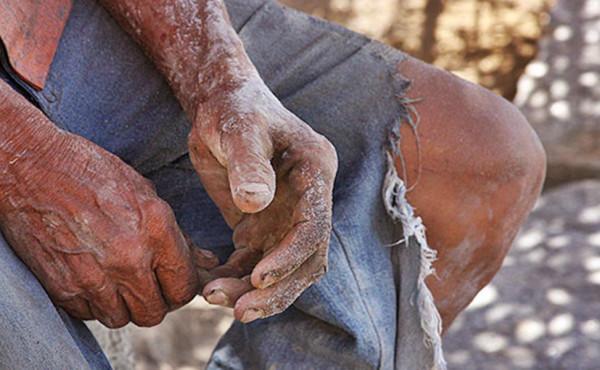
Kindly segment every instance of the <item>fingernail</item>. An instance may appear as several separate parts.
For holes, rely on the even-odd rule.
[[[228,297],[222,290],[218,289],[211,291],[209,295],[206,298],[207,301],[212,304],[224,306],[228,306],[230,302]]]
[[[238,192],[243,192],[249,194],[260,194],[269,193],[269,188],[266,184],[262,183],[245,183],[238,186]]]
[[[216,258],[216,255],[213,253],[207,250],[201,249],[197,249],[198,252],[204,257],[208,259],[211,259]]]
[[[258,319],[260,319],[264,317],[265,316],[265,312],[264,311],[260,309],[251,308],[247,310],[246,310],[242,317],[241,321],[244,323],[249,323]]]
[[[262,275],[262,283],[260,288],[266,288],[274,284],[276,281],[277,274],[274,272],[267,272]]]

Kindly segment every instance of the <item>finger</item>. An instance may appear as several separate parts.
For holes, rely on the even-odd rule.
[[[220,164],[200,138],[197,131],[193,130],[189,137],[190,154],[190,158],[195,169],[199,176],[204,187],[208,194],[218,207],[230,227],[235,227],[241,218],[242,214],[233,202],[228,179],[227,170]]]
[[[203,269],[199,269],[197,272],[199,281],[198,290],[199,293],[207,284],[216,279],[218,278],[208,271]]]
[[[284,237],[288,230],[292,228],[293,222],[292,217],[281,217],[281,215],[285,215],[288,210],[289,204],[293,201],[292,196],[281,196],[275,199],[269,207],[269,212],[265,212],[252,215],[246,215],[238,224],[235,228],[232,238],[235,248],[249,248],[257,250],[268,251],[278,244]]]
[[[195,266],[199,269],[205,269],[205,270],[214,268],[219,265],[219,260],[217,256],[212,252],[201,248],[194,242],[190,236],[185,233],[182,233],[185,239],[186,243],[191,251],[195,262]]]
[[[119,291],[125,302],[130,314],[132,322],[141,327],[149,327],[157,325],[163,320],[169,309],[161,292],[156,276],[150,270],[146,273],[136,277],[125,283],[121,284]]]
[[[182,263],[178,265],[172,264],[168,265],[164,264],[159,265],[155,270],[159,287],[163,297],[170,310],[174,310],[186,304],[193,299],[198,292],[200,285],[199,278],[200,280],[199,272],[194,268],[186,263]]]
[[[152,264],[152,268],[156,277],[154,285],[158,285],[160,293],[164,299],[168,308],[173,310],[189,302],[197,294],[199,287],[199,277],[196,265],[197,261],[177,224],[172,210],[166,204],[156,203],[156,207],[151,211],[147,208],[147,217],[148,223],[152,224],[152,217],[160,217],[160,221],[153,223],[152,235],[150,249],[155,251]],[[143,274],[142,278],[147,279],[148,274]]]
[[[219,265],[219,259],[215,254],[210,251],[203,249],[198,248],[200,247],[193,247],[192,251],[195,262],[196,267],[202,269],[207,269],[207,270],[215,268]]]
[[[224,133],[222,143],[226,154],[229,185],[234,204],[244,213],[257,213],[266,208],[272,201],[275,195],[276,183],[275,173],[270,161],[273,153],[271,140],[266,130],[256,122],[249,122]],[[251,121],[258,115],[253,115],[247,119]]]
[[[234,313],[236,319],[246,323],[259,319],[264,318],[280,313],[289,307],[300,295],[304,291],[311,285],[320,279],[326,273],[327,259],[325,254],[318,253],[312,256],[310,259],[291,275],[271,287],[264,289],[255,289],[241,296],[235,304]]]
[[[294,227],[275,249],[260,261],[252,272],[251,279],[252,285],[260,289],[266,288],[284,279],[297,269],[319,249],[326,249],[329,241],[323,241],[329,238],[329,228],[325,227],[320,227],[316,224],[312,222],[302,222]]]
[[[231,278],[221,278],[213,281],[206,286],[203,291],[203,295],[207,301],[212,304],[228,307],[232,307],[239,298],[244,294],[254,289],[249,281],[249,276],[243,279]]]
[[[217,256],[212,252],[208,250],[198,247],[192,239],[187,235],[183,233],[186,243],[191,251],[194,259],[195,265],[198,269],[206,269],[204,270],[212,269],[219,265],[219,260]]]
[[[128,309],[120,295],[118,293],[116,288],[112,283],[108,283],[97,291],[88,293],[87,297],[91,313],[95,318],[107,327],[114,329],[122,327],[129,323],[131,318]]]
[[[71,316],[77,319],[82,320],[90,320],[94,319],[94,315],[92,314],[88,301],[80,297],[76,297],[62,302],[57,302],[57,305],[61,307]]]
[[[249,248],[242,248],[234,251],[229,258],[226,263],[211,270],[210,273],[216,277],[231,277],[238,278],[250,274],[262,256],[262,252],[260,251]]]
[[[296,205],[293,217],[295,225],[272,251],[258,263],[251,276],[251,282],[255,287],[263,289],[272,285],[285,278],[293,272],[319,249],[326,251],[331,231],[331,185],[319,177],[317,172],[307,178],[302,174],[312,173],[301,167],[291,178],[291,183],[295,185],[303,194]]]

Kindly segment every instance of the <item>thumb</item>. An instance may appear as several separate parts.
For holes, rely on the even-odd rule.
[[[237,132],[228,134],[225,140],[227,159],[227,169],[230,188],[233,201],[237,208],[245,213],[257,213],[266,208],[273,200],[276,188],[276,176],[270,161],[273,151],[270,136],[264,130],[257,126],[253,126]]]
[[[184,233],[183,234],[186,242],[192,254],[192,258],[196,267],[200,269],[213,269],[219,265],[219,260],[217,256],[211,251],[200,248],[191,238],[188,234]]]

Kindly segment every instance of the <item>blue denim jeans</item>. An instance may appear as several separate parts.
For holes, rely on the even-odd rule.
[[[246,325],[235,322],[219,343],[207,368],[211,369],[419,369],[444,368],[439,337],[439,317],[424,282],[433,252],[428,249],[420,221],[403,197],[403,184],[388,163],[388,153],[395,153],[399,126],[410,121],[409,108],[401,98],[409,82],[396,72],[405,54],[343,28],[282,7],[272,0],[225,0],[233,23],[261,76],[286,107],[334,143],[341,163],[334,190],[333,231],[329,250],[330,272],[318,283],[306,291],[290,309],[277,316]],[[224,261],[232,250],[231,232],[199,181],[188,158],[187,137],[190,125],[165,81],[135,43],[118,26],[94,0],[76,0],[44,90],[38,93],[25,85],[5,66],[1,75],[32,100],[59,127],[85,137],[119,156],[156,184],[159,195],[171,205],[183,230],[199,244],[213,251]],[[14,255],[4,240],[0,240],[0,283],[5,293],[0,300],[0,368],[105,368],[110,367],[84,325],[55,309],[36,279]]]

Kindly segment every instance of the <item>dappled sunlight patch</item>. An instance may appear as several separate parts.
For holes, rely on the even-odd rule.
[[[582,223],[591,224],[596,223],[600,223],[600,205],[596,205],[598,206],[585,207],[587,208],[582,209],[578,217],[578,221]]]
[[[542,90],[535,91],[537,92],[532,93],[530,99],[530,103],[531,107],[536,108],[543,108],[547,105],[549,100],[549,96],[547,92]]]
[[[583,8],[581,9],[580,16],[585,19],[586,18],[593,18],[599,16],[600,16],[600,2],[596,1],[586,1],[584,4]]]
[[[549,67],[547,63],[540,61],[535,61],[531,63],[526,67],[526,73],[530,76],[536,78],[541,78],[545,76],[548,72],[549,71]]]
[[[542,262],[547,255],[546,251],[542,249],[537,249],[527,254],[525,257],[527,261],[533,264],[538,264]]]
[[[520,321],[517,325],[515,331],[515,337],[518,342],[525,343],[530,343],[535,341],[543,337],[546,333],[546,326],[543,321],[535,318],[530,318]]]
[[[530,368],[534,366],[535,362],[535,356],[534,352],[530,349],[524,347],[514,346],[516,347],[511,347],[506,350],[506,355],[511,361],[514,366],[518,368]]]
[[[499,295],[497,289],[492,285],[488,285],[480,291],[469,306],[468,306],[466,310],[469,311],[480,309],[491,304],[497,300]]]
[[[566,25],[561,25],[557,27],[556,28],[553,33],[553,36],[555,40],[563,42],[569,40],[573,35],[573,30],[570,26]]]
[[[600,247],[600,232],[595,232],[597,233],[590,234],[587,239],[588,243],[595,247]]]
[[[568,101],[561,100],[553,103],[550,106],[550,114],[554,117],[560,120],[566,121],[572,117],[572,114],[570,106]]]
[[[583,334],[592,339],[595,339],[600,340],[600,320],[594,319],[590,320],[588,320],[584,322],[580,325],[580,330]]]
[[[600,271],[598,271],[589,274],[587,280],[591,283],[596,285],[600,285]]]
[[[558,358],[565,354],[568,351],[572,349],[575,345],[575,339],[567,337],[568,338],[564,338],[558,339],[551,341],[547,349],[546,353],[548,357],[554,358]]]
[[[563,313],[552,318],[548,324],[548,331],[551,335],[556,336],[561,336],[566,334],[573,330],[575,325],[575,320],[572,314],[568,313]]]
[[[555,81],[551,84],[550,90],[551,94],[554,99],[562,99],[566,98],[570,91],[570,89],[569,84],[564,80],[560,79]]]
[[[551,248],[553,249],[557,249],[562,248],[568,246],[571,241],[571,238],[567,234],[563,235],[555,236],[547,240],[546,244]]]
[[[596,256],[594,257],[590,257],[584,260],[583,264],[586,269],[586,270],[594,272],[600,270],[600,256]]]
[[[600,81],[600,75],[596,72],[592,71],[588,71],[588,72],[583,73],[579,76],[578,81],[580,85],[587,87],[595,87]]]
[[[514,314],[517,308],[515,305],[506,303],[502,303],[504,304],[499,304],[495,305],[487,310],[485,317],[486,323],[491,324],[501,321],[505,319],[512,314]]]
[[[482,351],[487,353],[491,353],[498,352],[504,349],[509,345],[509,339],[497,333],[491,332],[484,332],[474,336],[473,343],[476,348]]]
[[[459,365],[463,365],[465,364],[469,361],[470,357],[469,351],[461,350],[459,351],[452,352],[448,354],[447,353],[447,358],[452,364]]]
[[[516,243],[516,248],[522,250],[528,250],[533,248],[539,245],[544,239],[545,235],[543,231],[539,229],[534,229],[526,232],[520,236]]]
[[[572,296],[569,292],[564,289],[556,288],[552,288],[547,291],[546,295],[546,299],[551,303],[555,305],[562,306],[570,304],[573,300]]]

